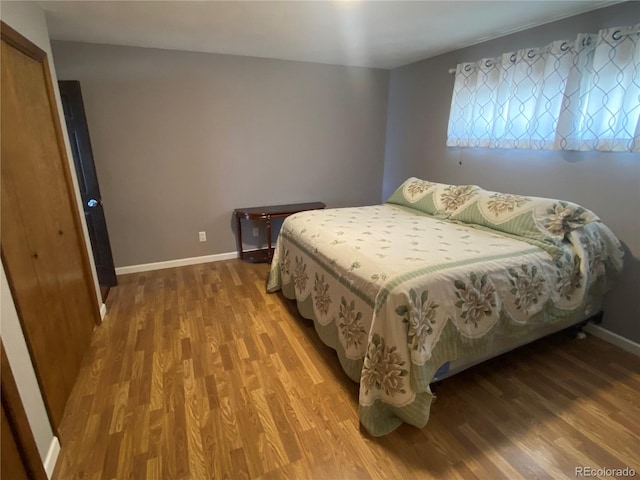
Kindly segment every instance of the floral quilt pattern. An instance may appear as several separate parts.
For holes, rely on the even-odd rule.
[[[623,264],[620,244],[608,228],[599,222],[591,222],[567,233],[567,240],[561,243],[562,254],[554,257],[539,247],[500,233],[438,218],[404,206],[385,204],[377,206],[321,210],[299,213],[286,218],[278,238],[267,289],[273,292],[281,289],[286,297],[296,299],[302,315],[313,320],[320,338],[335,350],[346,373],[360,384],[360,420],[372,435],[385,435],[405,421],[422,428],[428,419],[432,399],[429,383],[440,366],[470,352],[490,348],[489,338],[524,334],[545,323],[567,324],[601,303],[602,296]],[[525,197],[494,197],[489,211],[506,212],[527,202]],[[464,201],[472,191],[450,192],[452,208]],[[554,223],[560,230],[566,222],[580,221],[559,213],[563,220]],[[417,184],[411,188],[418,196],[432,185]]]

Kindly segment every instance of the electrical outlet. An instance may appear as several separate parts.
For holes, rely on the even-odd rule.
[[[252,231],[254,237],[260,236],[259,235],[259,229],[258,227],[254,227]]]
[[[205,231],[201,231],[200,233],[199,231],[199,241],[201,242],[205,242],[206,240],[206,233]]]

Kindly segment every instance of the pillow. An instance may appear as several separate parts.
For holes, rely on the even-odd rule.
[[[410,177],[388,198],[387,203],[395,204],[409,207],[439,218],[447,218],[466,207],[475,199],[480,188],[476,186],[465,185],[461,186],[456,186],[425,181],[414,177]]]
[[[457,211],[449,217],[453,220],[485,226],[495,230],[546,243],[557,243],[563,240],[572,231],[594,221],[599,221],[598,217],[592,212],[574,203],[561,200],[537,197],[531,197],[480,190],[476,194],[476,201]]]
[[[461,211],[465,210],[468,206],[472,204],[477,200],[479,191],[482,191],[478,186],[472,185],[463,185],[459,186],[451,185],[439,185],[436,189],[433,195],[435,205],[438,212],[447,218],[451,217]]]
[[[387,199],[386,203],[395,204],[412,208],[433,215],[437,212],[433,199],[433,194],[437,186],[442,185],[418,179],[414,177],[409,177],[403,184],[399,186],[393,194]]]

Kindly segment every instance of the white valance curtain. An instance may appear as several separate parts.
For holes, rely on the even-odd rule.
[[[574,41],[556,41],[545,47],[506,53],[496,58],[485,58],[473,63],[457,64],[448,133],[447,146],[534,149],[622,151],[640,152],[640,25],[602,30],[597,34],[579,34]]]

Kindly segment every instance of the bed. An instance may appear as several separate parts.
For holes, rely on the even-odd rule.
[[[489,192],[473,185],[444,185],[410,177],[383,205],[310,211],[292,215],[284,222],[277,242],[267,287],[268,292],[282,291],[283,296],[295,300],[302,316],[312,320],[322,341],[334,349],[346,374],[359,384],[359,420],[374,437],[388,434],[404,422],[423,428],[427,422],[433,397],[429,384],[473,364],[582,321],[601,310],[602,299],[622,267],[622,247],[612,232],[590,211],[570,202]]]

